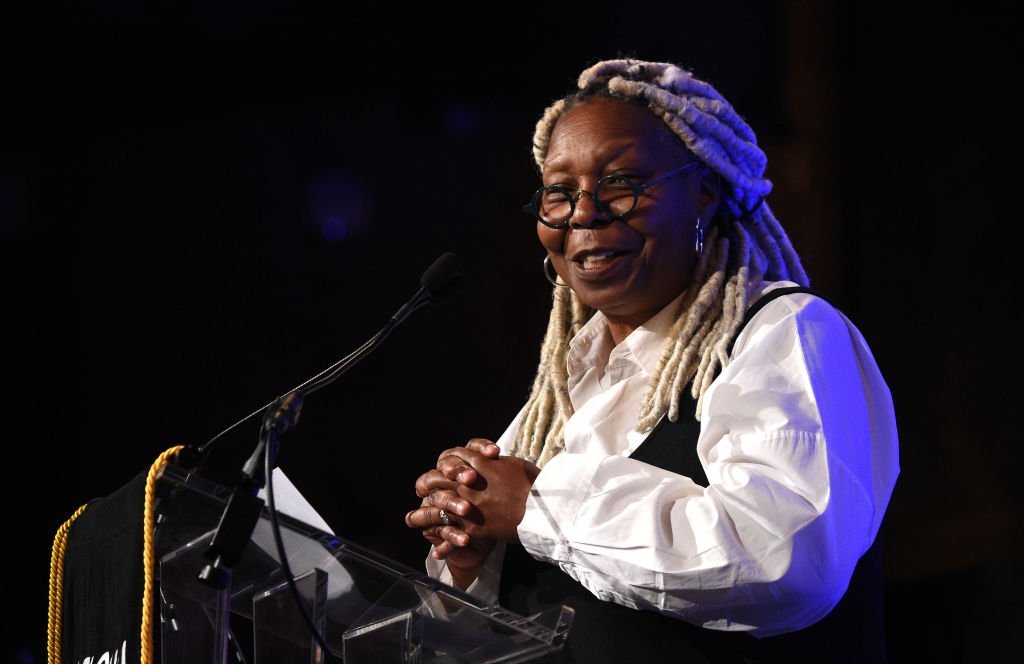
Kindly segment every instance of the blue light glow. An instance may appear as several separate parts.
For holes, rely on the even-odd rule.
[[[330,215],[324,219],[321,225],[321,233],[325,240],[332,243],[338,243],[344,240],[349,234],[349,226],[343,218],[339,215]]]

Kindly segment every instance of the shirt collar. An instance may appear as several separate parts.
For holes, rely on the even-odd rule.
[[[618,346],[614,345],[606,317],[598,310],[570,342],[567,357],[567,368],[570,378],[593,366],[605,367],[612,358],[629,359],[639,364],[649,376],[655,375],[664,347],[665,340],[678,316],[685,290],[655,315],[632,332]]]

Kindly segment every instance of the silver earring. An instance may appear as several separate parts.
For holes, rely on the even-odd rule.
[[[702,255],[703,251],[703,242],[704,234],[703,230],[701,226],[701,219],[699,214],[696,221],[696,235],[695,248],[697,256]]]
[[[551,264],[549,256],[545,256],[543,263],[543,270],[546,278],[553,286],[565,288],[567,285],[559,282],[557,273]]]

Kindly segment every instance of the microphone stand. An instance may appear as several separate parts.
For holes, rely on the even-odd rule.
[[[205,555],[210,561],[199,573],[198,580],[220,591],[229,586],[232,568],[240,561],[262,511],[263,502],[256,494],[266,485],[272,529],[279,560],[298,609],[320,648],[328,652],[326,644],[303,605],[285,554],[273,494],[272,471],[282,435],[298,423],[304,397],[328,385],[374,350],[410,315],[432,301],[447,299],[461,284],[461,275],[457,273],[457,261],[451,253],[442,256],[425,272],[418,292],[395,313],[383,328],[355,351],[324,371],[268,405],[264,413],[257,445],[242,469],[242,478],[230,497]],[[204,457],[210,445],[220,434],[200,449]]]

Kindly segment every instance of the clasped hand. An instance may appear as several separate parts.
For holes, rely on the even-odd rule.
[[[498,446],[485,439],[472,439],[467,446],[445,450],[439,457],[435,468],[421,475],[416,482],[416,493],[422,499],[421,506],[406,515],[406,524],[411,528],[417,528],[433,546],[432,556],[439,560],[445,560],[457,584],[466,588],[478,574],[497,541],[518,542],[517,527],[522,520],[529,491],[540,470],[534,463],[516,457],[501,456]]]

